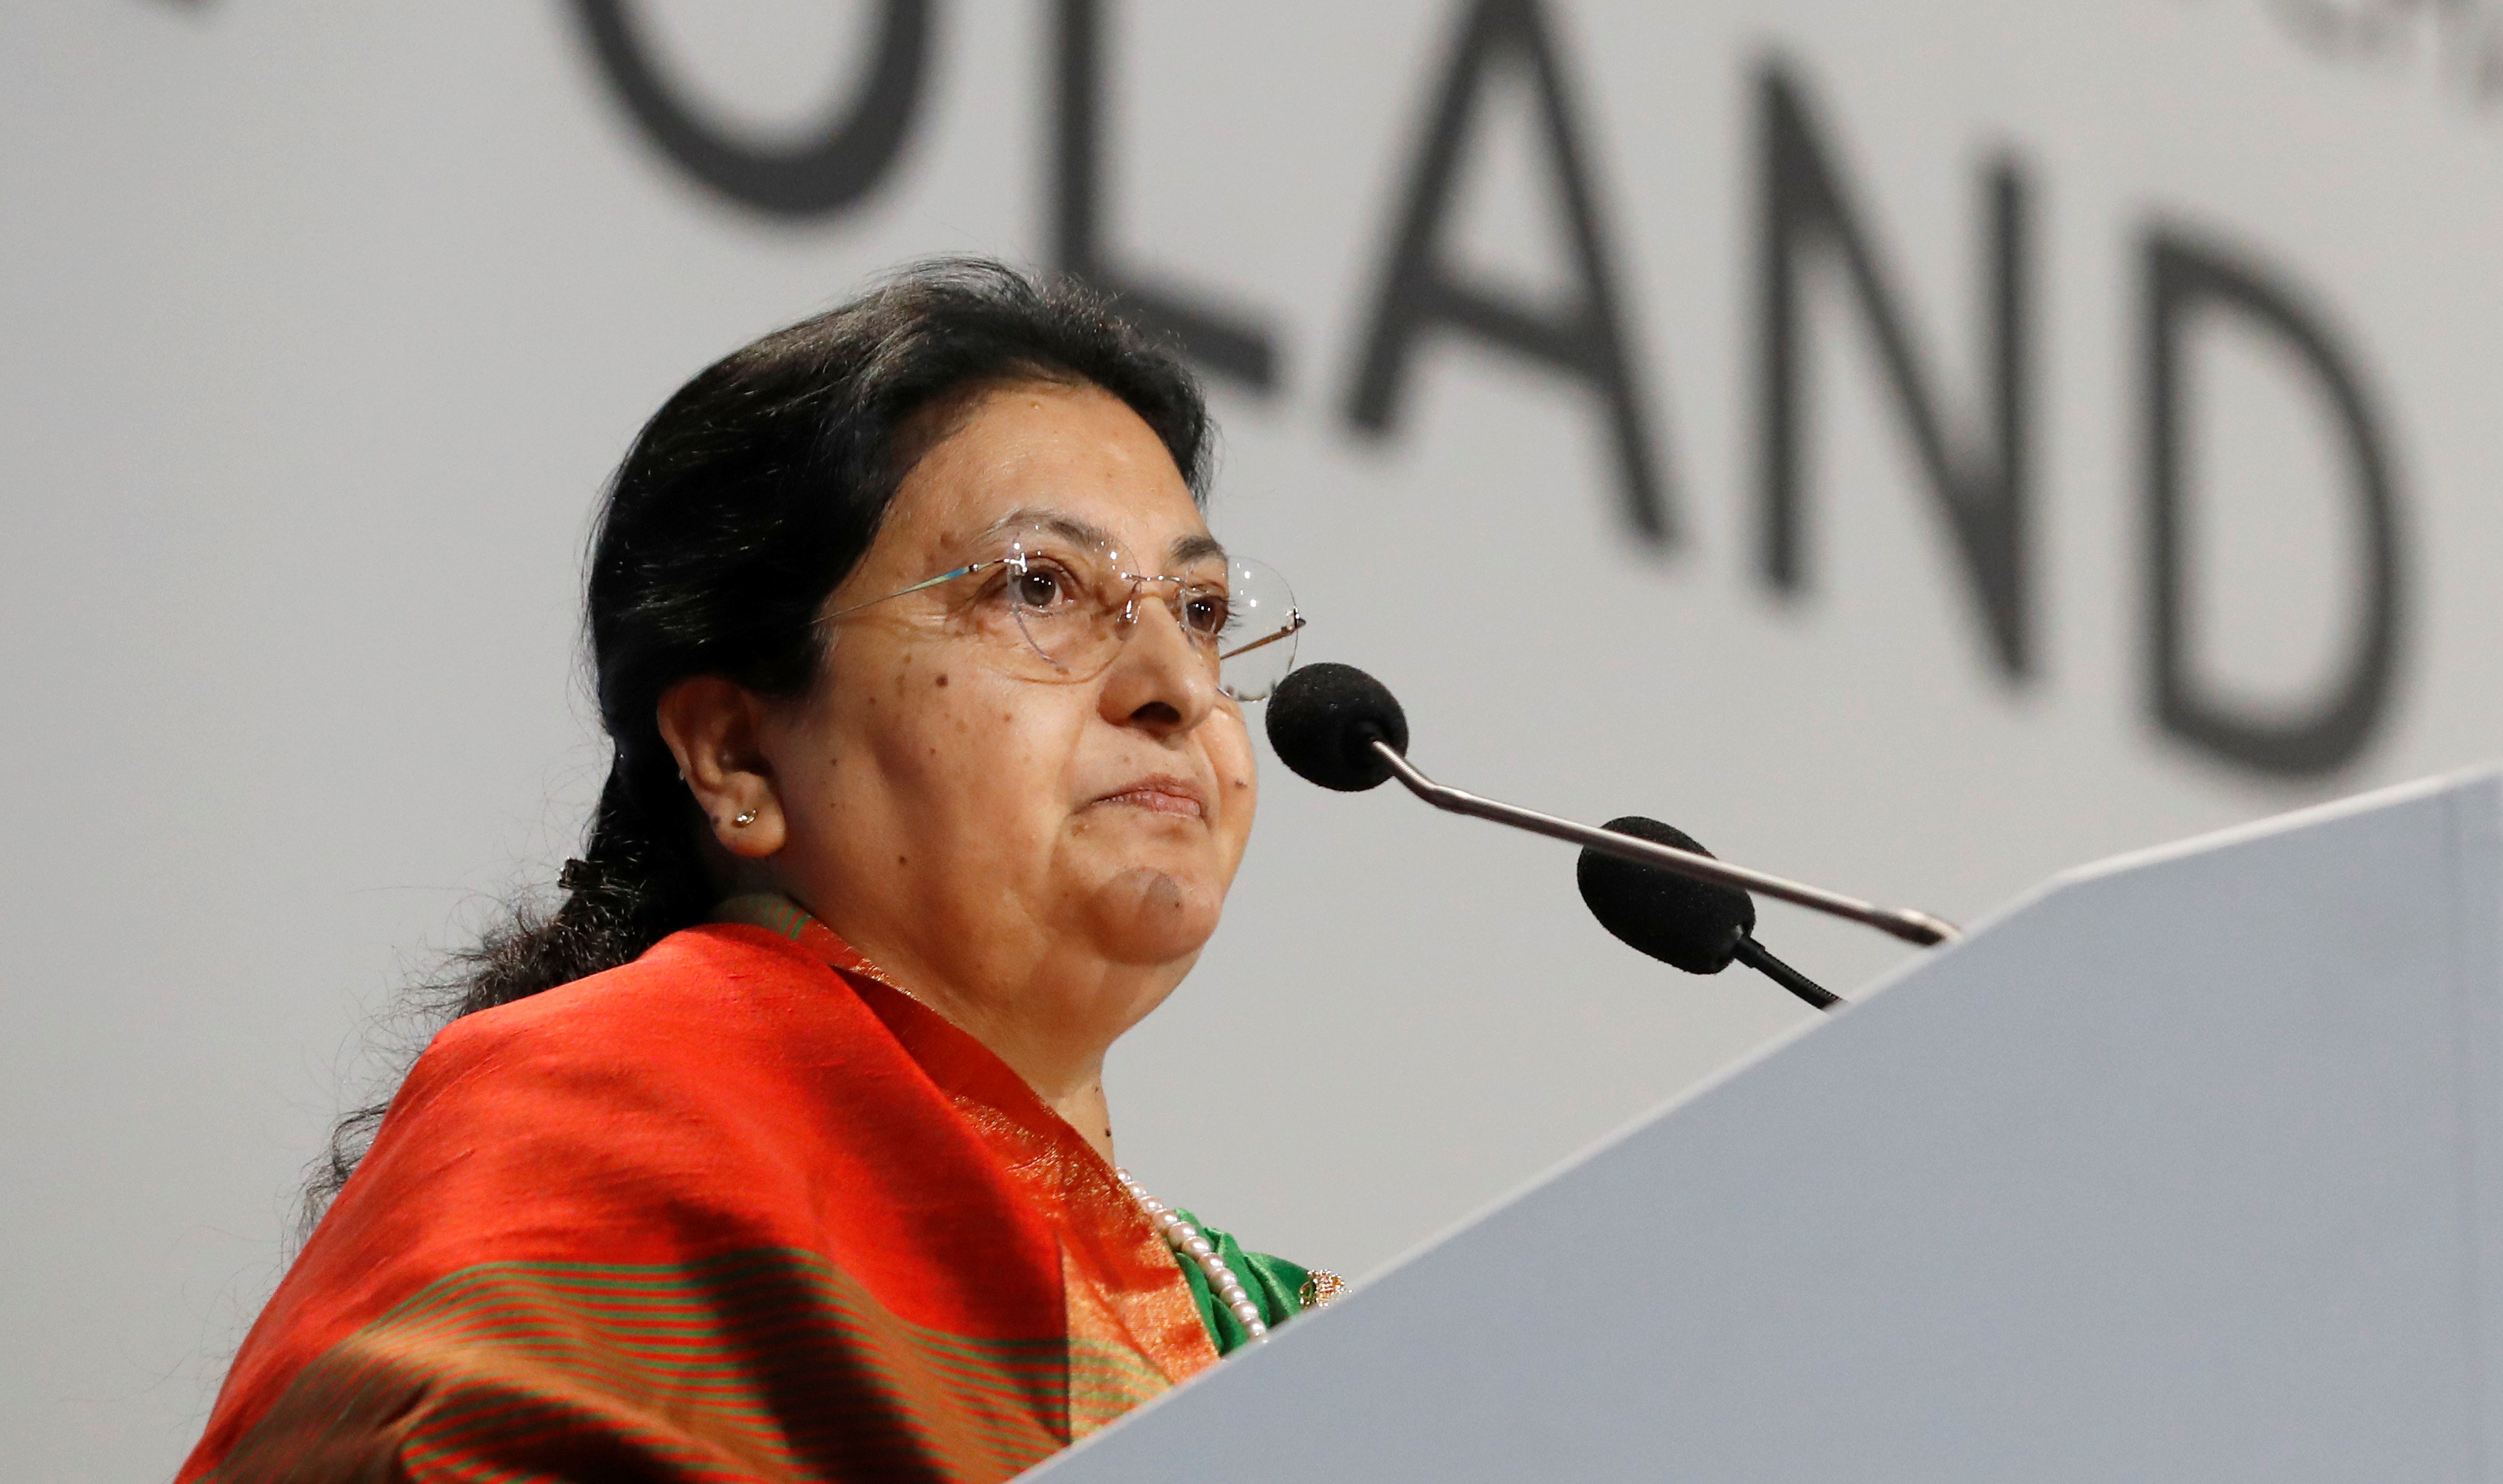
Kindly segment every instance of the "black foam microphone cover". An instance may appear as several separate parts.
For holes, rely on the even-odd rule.
[[[1407,725],[1400,705],[1383,684],[1359,669],[1333,661],[1305,665],[1292,670],[1266,701],[1266,731],[1276,753],[1298,775],[1324,788],[1342,792],[1362,792],[1378,786],[1391,776],[1389,765],[1370,745],[1378,738],[1404,756],[1408,743]]]
[[[1603,927],[1627,945],[1690,973],[1717,974],[1732,961],[1741,938],[1751,931],[1757,919],[1751,895],[1740,889],[1713,884],[1585,848],[1577,863],[1577,881],[1583,899]],[[1709,857],[1701,844],[1673,826],[1645,817],[1629,816],[1608,821],[1606,829]]]

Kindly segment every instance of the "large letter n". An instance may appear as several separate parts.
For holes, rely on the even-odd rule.
[[[1801,91],[1777,62],[1760,73],[1760,466],[1763,573],[1781,591],[1801,591],[1807,581],[1800,469],[1808,421],[1800,298],[1802,259],[1817,250],[1838,258],[1918,461],[1943,508],[2001,671],[2012,680],[2030,674],[2033,660],[2027,589],[2027,507],[2029,492],[2026,199],[2022,178],[2012,163],[1999,162],[1987,176],[1989,275],[1980,299],[1993,441],[1978,448],[1952,443],[1882,263],[1856,213]]]

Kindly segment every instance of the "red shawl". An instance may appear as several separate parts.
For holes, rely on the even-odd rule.
[[[794,912],[785,931],[721,924],[676,933],[632,964],[456,1022],[436,1038],[397,1094],[373,1146],[250,1332],[179,1484],[272,1480],[730,1481],[1005,1479],[1217,1359],[1179,1265],[1093,1150],[989,1050],[892,987],[826,928]]]

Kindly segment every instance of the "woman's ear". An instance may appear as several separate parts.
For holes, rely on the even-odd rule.
[[[710,822],[718,842],[735,856],[759,860],[776,854],[787,841],[787,826],[775,779],[761,745],[766,703],[746,688],[715,674],[682,680],[663,693],[657,708],[656,724],[696,801]]]

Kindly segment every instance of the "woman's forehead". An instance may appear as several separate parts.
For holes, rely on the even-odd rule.
[[[1050,531],[1069,541],[1170,559],[1202,556],[1217,551],[1200,511],[1162,441],[1127,404],[1093,388],[1019,387],[989,393],[968,411],[946,438],[926,453],[901,487],[887,527],[909,545],[926,552],[960,551],[1015,528]]]

